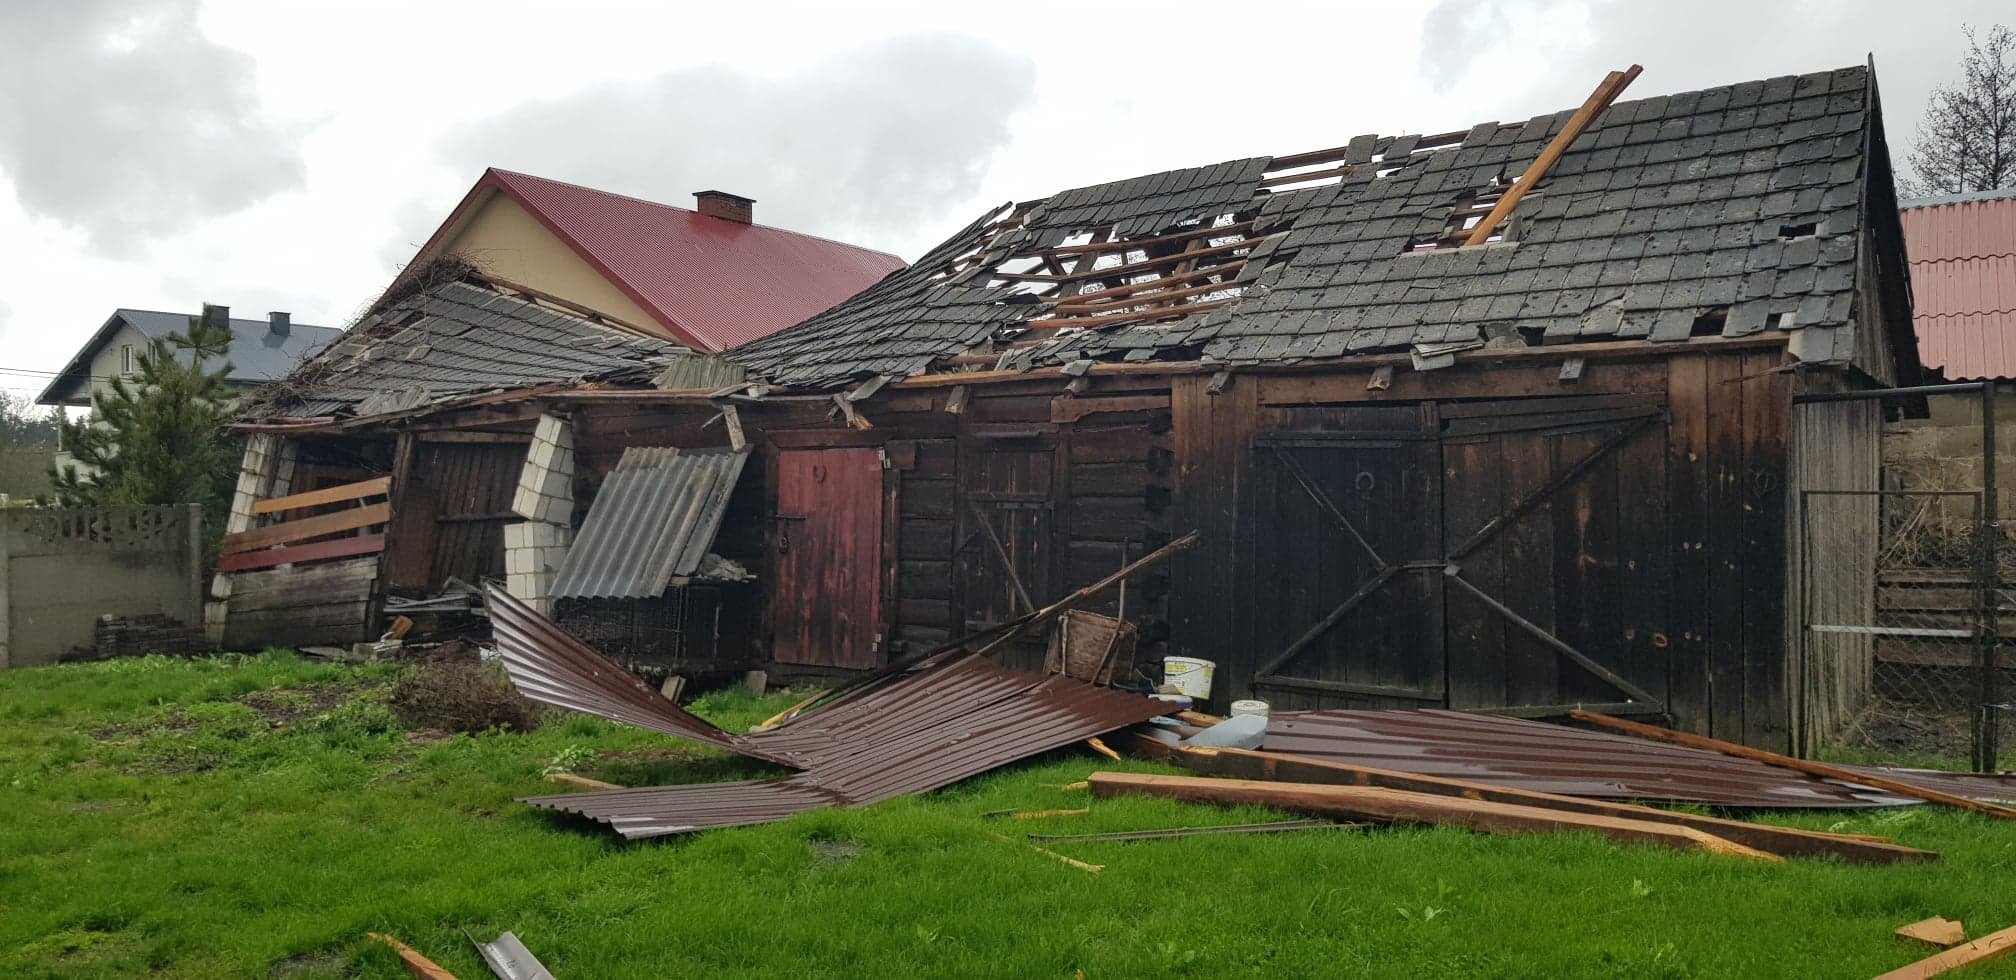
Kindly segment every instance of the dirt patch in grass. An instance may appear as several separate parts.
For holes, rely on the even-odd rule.
[[[409,729],[478,733],[501,727],[528,733],[540,726],[539,708],[517,692],[501,671],[476,661],[454,660],[421,663],[401,673],[390,698],[391,712]]]
[[[342,977],[348,975],[349,960],[344,955],[334,952],[316,952],[299,954],[275,961],[268,972],[268,976],[276,978]]]
[[[812,838],[807,843],[814,857],[814,869],[823,869],[849,861],[862,853],[863,845],[856,840],[845,838]]]
[[[292,726],[303,719],[323,714],[350,701],[361,691],[373,685],[339,683],[298,689],[255,691],[241,696],[238,700],[252,709],[273,728]]]

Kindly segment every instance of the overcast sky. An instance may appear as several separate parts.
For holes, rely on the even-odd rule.
[[[674,11],[665,3],[362,0],[4,0],[0,15],[0,389],[31,394],[120,306],[190,311],[208,300],[248,317],[285,309],[301,322],[343,326],[379,290],[489,164],[690,207],[692,190],[713,187],[757,198],[758,221],[914,256],[994,204],[1154,170],[1340,145],[1357,133],[1441,132],[1488,120],[1515,121],[1578,104],[1608,69],[1644,65],[1626,99],[1876,60],[1892,147],[1902,156],[1933,85],[1955,76],[1964,24],[2011,20],[2006,0],[1697,0],[1490,0],[1293,4],[1077,3],[1046,16],[1043,5],[732,3]]]

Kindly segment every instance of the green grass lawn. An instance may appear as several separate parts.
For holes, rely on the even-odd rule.
[[[1058,846],[1105,871],[1093,875],[985,833],[1071,833],[1252,821],[1279,816],[1142,799],[1097,801],[1058,787],[1116,764],[1070,751],[935,793],[863,810],[815,812],[778,825],[627,844],[602,829],[512,803],[513,796],[555,791],[541,773],[556,766],[618,782],[747,776],[744,762],[582,716],[552,717],[538,732],[442,737],[401,731],[383,704],[394,667],[337,667],[275,654],[187,661],[158,658],[0,672],[0,976],[403,976],[395,956],[363,938],[367,930],[394,934],[466,979],[489,976],[465,938],[514,930],[560,978],[831,975],[1031,977],[1250,976],[1707,976],[1866,977],[1925,955],[1890,936],[1895,926],[1934,914],[1965,920],[1971,935],[2016,923],[2016,827],[1930,809],[1783,816],[1798,826],[1883,834],[1946,854],[1939,865],[1874,868],[1805,860],[1773,865],[1632,846],[1580,835],[1498,839],[1439,829],[1389,829]],[[703,698],[701,711],[728,727],[749,726],[793,698]],[[988,810],[1085,807],[1090,814],[1037,821],[983,820]],[[2014,962],[1965,975],[2016,975]]]

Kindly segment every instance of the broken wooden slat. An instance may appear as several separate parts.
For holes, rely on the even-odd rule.
[[[1615,840],[1729,855],[1764,861],[1783,861],[1781,857],[1751,848],[1694,828],[1640,820],[1362,786],[1341,786],[1107,772],[1090,775],[1091,792],[1100,797],[1140,795],[1219,805],[1261,805],[1326,817],[1455,826],[1490,834],[1524,834],[1584,830]]]
[[[1489,214],[1472,230],[1464,245],[1478,245],[1486,241],[1492,232],[1545,175],[1581,133],[1601,115],[1643,69],[1635,64],[1623,72],[1610,72],[1603,81],[1542,151],[1534,162],[1500,198]]]
[[[1816,776],[1874,788],[2002,819],[2016,819],[2016,810],[1993,804],[1960,797],[1872,774],[1853,771],[1819,762],[1794,758],[1709,737],[1681,732],[1579,709],[1568,713],[1572,719],[1605,728],[1654,740],[1707,750],[1793,770]]]
[[[1897,928],[1894,933],[1898,937],[1940,949],[1950,948],[1965,941],[1964,927],[1962,923],[1938,915]]]
[[[268,526],[225,536],[222,546],[223,554],[235,554],[386,523],[391,519],[391,509],[388,502]]]
[[[1227,748],[1179,747],[1166,754],[1167,760],[1189,770],[1220,776],[1302,783],[1369,786],[1692,827],[1752,848],[1783,856],[1835,856],[1851,862],[1876,864],[1937,860],[1938,853],[1891,843],[1885,839],[1810,831],[1653,808],[1382,769],[1273,752]]]
[[[747,448],[746,434],[740,420],[738,408],[731,403],[723,403],[720,407],[721,416],[725,423],[730,443],[730,448],[739,452]]]
[[[578,789],[591,790],[613,790],[625,788],[617,784],[564,772],[548,773],[544,778],[546,782]]]
[[[1088,872],[1097,874],[1103,870],[1104,866],[1087,863],[1025,842],[1018,842],[1004,835],[991,832],[984,832],[987,837],[1001,842],[1014,844],[1020,843],[1032,850],[1047,857]]]
[[[393,937],[376,933],[367,933],[367,938],[387,945],[397,954],[409,973],[420,980],[456,980],[455,975],[436,964],[420,953]]]
[[[255,515],[262,515],[309,507],[389,494],[392,481],[389,476],[285,496],[255,501],[252,510]]]
[[[217,572],[236,572],[271,568],[286,564],[294,564],[379,553],[386,547],[386,537],[382,534],[346,538],[289,547],[221,555],[217,565]]]
[[[837,407],[841,416],[850,427],[859,430],[865,430],[873,428],[872,424],[858,412],[853,403],[842,394],[834,394],[831,399]]]
[[[1938,975],[1961,967],[2002,957],[2016,951],[2016,927],[2009,927],[1879,976],[1875,980],[1917,980]]]

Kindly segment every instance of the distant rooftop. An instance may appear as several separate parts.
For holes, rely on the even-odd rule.
[[[230,322],[232,337],[226,356],[233,367],[227,379],[236,385],[262,385],[278,380],[342,334],[339,328],[291,322],[285,335],[275,333],[271,319],[232,318]],[[38,404],[82,406],[89,404],[91,361],[125,324],[147,338],[153,339],[187,331],[195,314],[118,308],[39,396]]]

